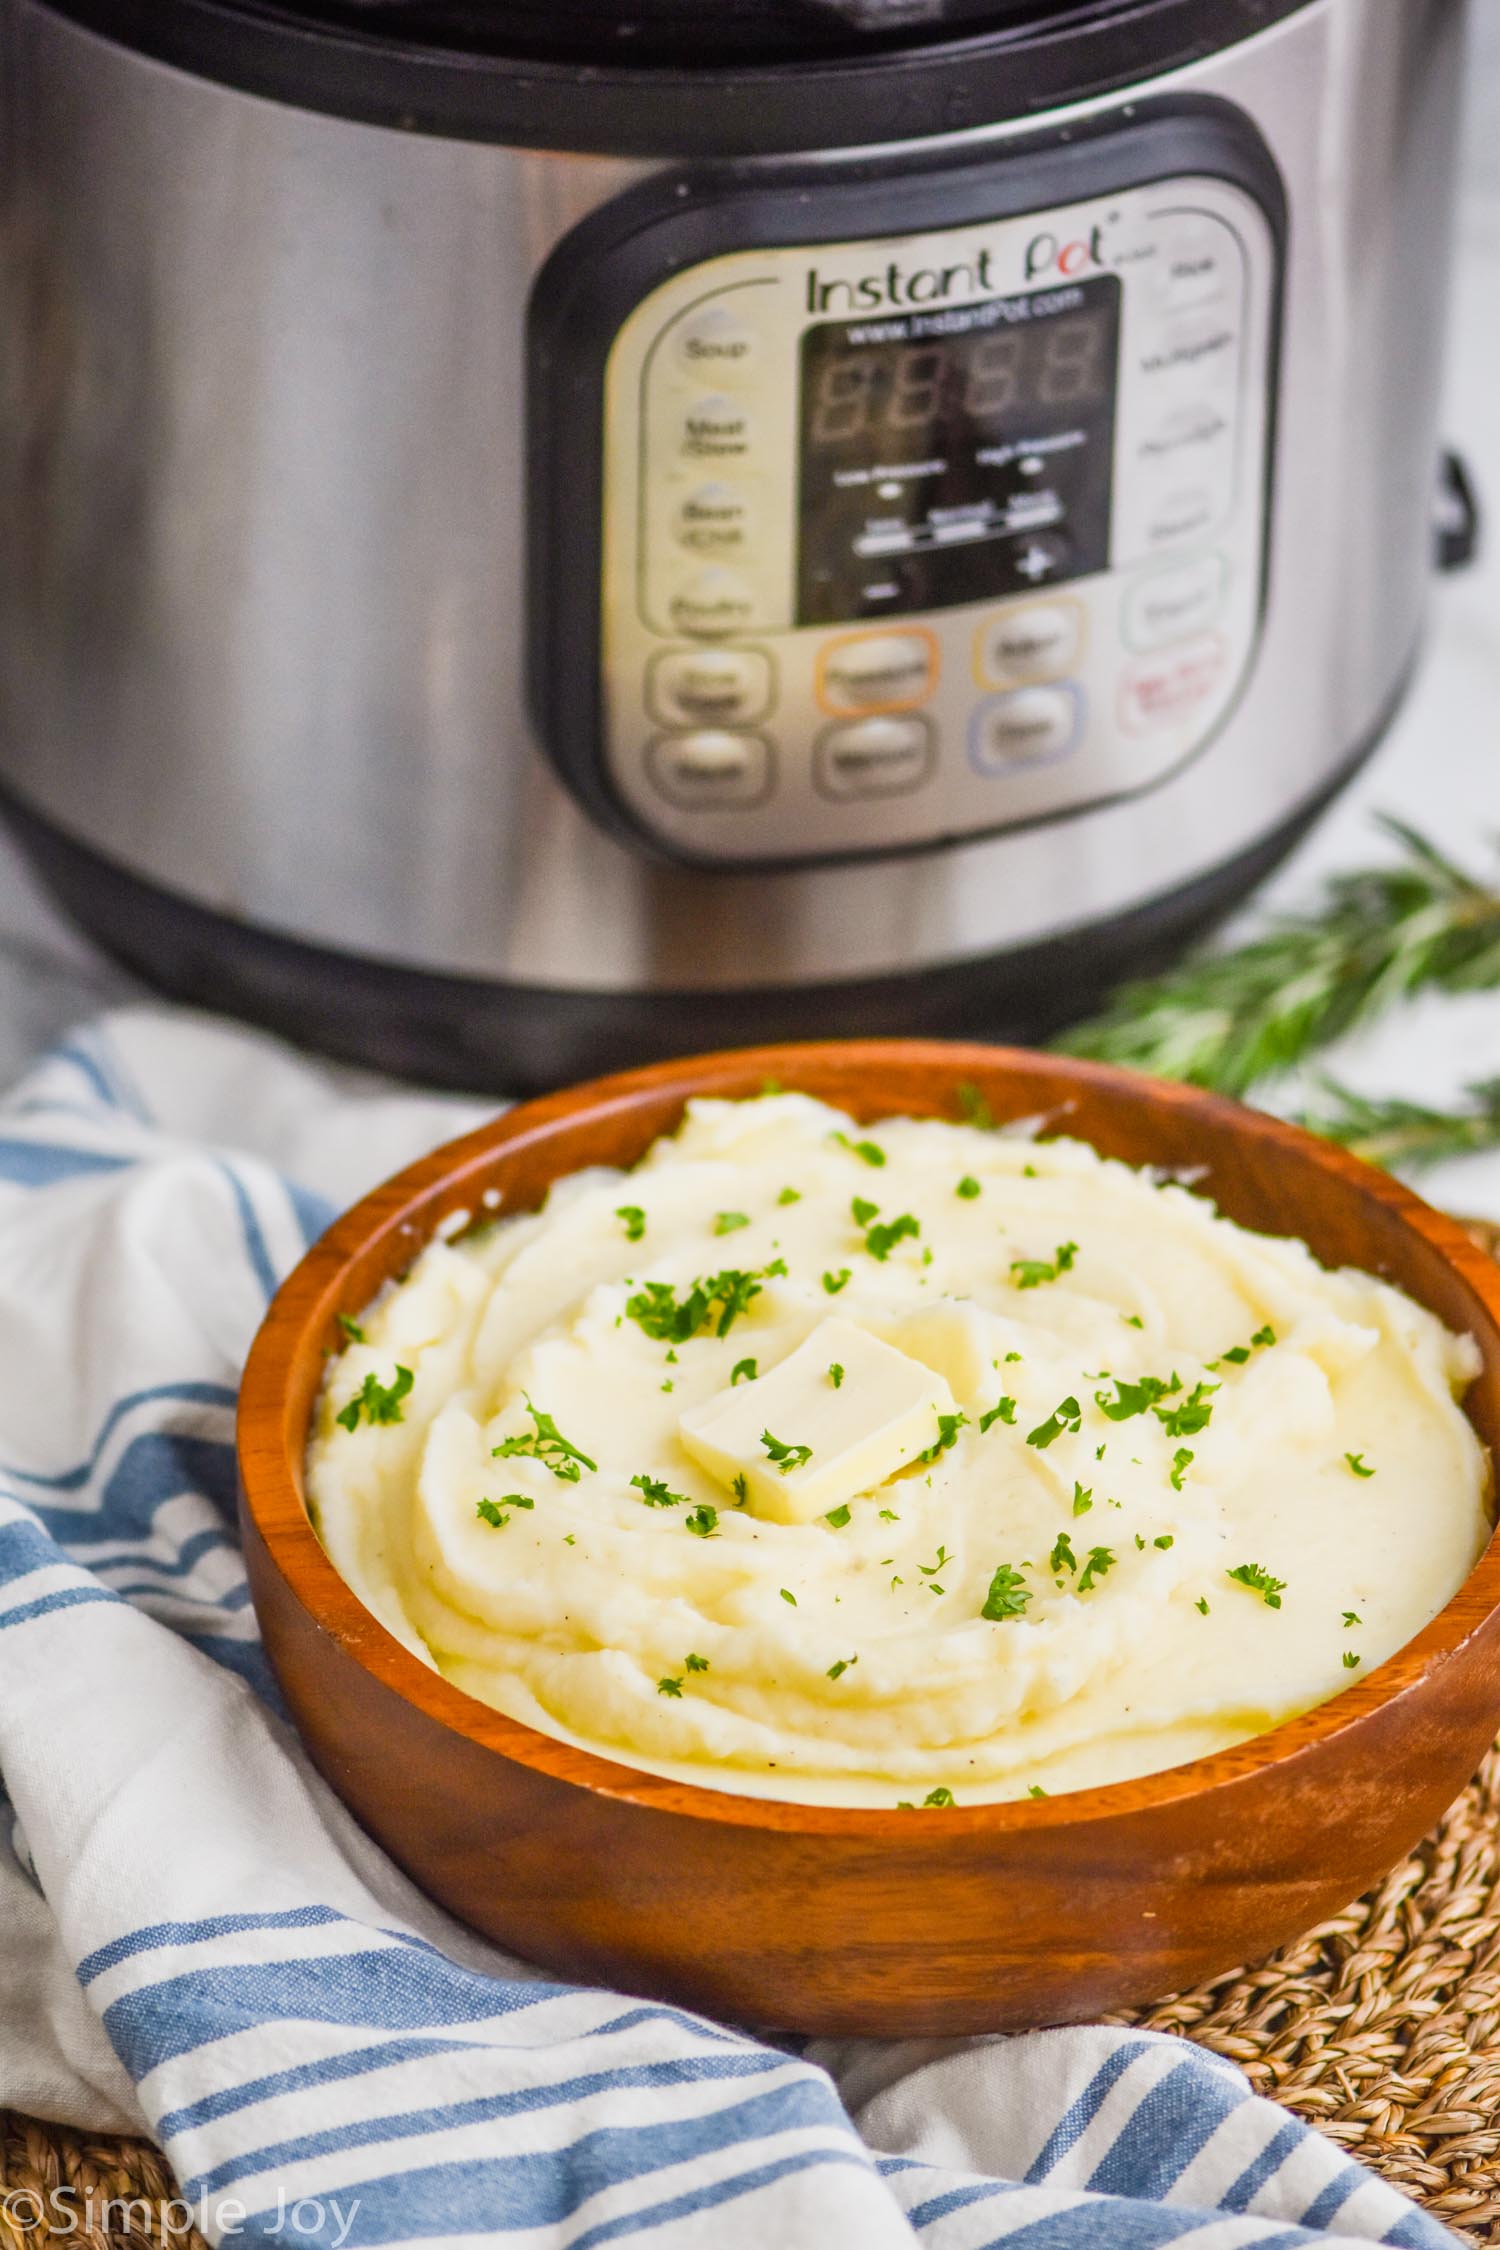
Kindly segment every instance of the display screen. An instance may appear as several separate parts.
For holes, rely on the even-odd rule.
[[[1114,275],[954,308],[813,325],[802,336],[799,623],[816,624],[943,607],[1036,589],[1107,565],[1120,294]]]

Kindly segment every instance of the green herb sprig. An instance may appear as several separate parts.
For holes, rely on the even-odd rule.
[[[1286,918],[1239,948],[1198,953],[1164,976],[1127,983],[1099,1016],[1065,1033],[1057,1044],[1066,1052],[1125,1065],[1237,1096],[1285,1073],[1424,988],[1454,993],[1500,987],[1500,884],[1473,877],[1412,827],[1387,816],[1380,824],[1400,849],[1393,863],[1336,875],[1310,912]],[[1410,1146],[1437,1147],[1443,1138],[1431,1115],[1420,1123],[1417,1145],[1402,1141],[1389,1160],[1411,1161]],[[1389,1114],[1376,1120],[1347,1118],[1359,1138],[1390,1130]],[[1478,1114],[1471,1119],[1472,1145],[1488,1146]],[[1415,1130],[1419,1121],[1405,1118],[1402,1129]]]

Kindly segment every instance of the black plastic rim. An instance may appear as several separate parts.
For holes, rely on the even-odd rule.
[[[1080,0],[1062,15],[1013,24],[975,36],[837,59],[729,69],[657,69],[527,60],[406,43],[368,31],[314,25],[275,5],[249,12],[233,0],[30,0],[32,4],[162,63],[251,94],[368,123],[521,147],[640,157],[745,156],[870,146],[966,131],[1140,84],[1252,37],[1320,0],[1118,0],[1105,11],[1096,0]]]

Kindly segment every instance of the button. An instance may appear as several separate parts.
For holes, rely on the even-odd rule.
[[[706,729],[691,733],[659,736],[649,747],[646,760],[649,777],[662,796],[677,807],[693,810],[738,809],[759,804],[770,794],[773,776],[771,744],[764,736]]]
[[[1050,763],[1071,753],[1082,733],[1082,695],[1076,684],[1069,683],[1025,688],[990,699],[975,712],[971,733],[970,760],[978,773],[992,775],[1035,764]]]
[[[647,679],[647,701],[653,717],[668,727],[743,724],[765,716],[772,701],[771,659],[763,651],[714,648],[665,651],[653,657]]]
[[[684,497],[677,509],[675,527],[679,543],[695,552],[718,554],[739,554],[749,542],[751,509],[748,495],[740,488],[727,483],[715,482],[701,485]]]
[[[1219,501],[1207,486],[1199,485],[1174,489],[1150,503],[1145,513],[1143,527],[1145,543],[1153,548],[1200,536],[1212,526],[1222,511]]]
[[[1198,634],[1214,622],[1223,604],[1228,581],[1228,562],[1221,554],[1209,554],[1160,568],[1136,579],[1126,590],[1123,605],[1124,635],[1131,648],[1147,651]]]
[[[1209,322],[1183,322],[1172,325],[1161,338],[1141,355],[1140,371],[1154,385],[1167,385],[1179,390],[1187,385],[1195,394],[1236,380],[1240,338],[1238,324],[1230,318]]]
[[[917,789],[927,777],[933,762],[933,738],[930,723],[923,717],[873,717],[826,729],[815,747],[814,780],[822,794],[838,800],[896,795]]]
[[[1162,241],[1155,292],[1159,306],[1167,314],[1195,310],[1224,302],[1238,286],[1237,254],[1225,228],[1211,221],[1196,225],[1190,223],[1175,225]]]
[[[1229,648],[1221,635],[1210,635],[1178,650],[1131,665],[1122,679],[1120,697],[1122,724],[1132,732],[1140,733],[1173,726],[1193,715],[1218,686],[1225,671]]]
[[[909,707],[926,700],[936,682],[937,652],[935,639],[925,631],[904,634],[880,633],[850,637],[828,644],[821,653],[817,691],[824,708],[833,713]]]
[[[980,627],[976,639],[976,668],[981,679],[997,685],[1056,676],[1072,670],[1078,658],[1081,638],[1081,613],[1072,602],[1032,604],[1004,612]]]
[[[1228,415],[1207,400],[1173,410],[1137,441],[1137,459],[1154,466],[1198,465],[1207,457],[1228,446],[1232,428]]]
[[[1014,542],[1010,555],[1011,568],[1027,585],[1038,586],[1064,569],[1072,553],[1072,543],[1064,534],[1057,532],[1026,533]]]
[[[695,374],[708,376],[712,380],[733,380],[751,370],[758,354],[759,337],[737,314],[721,304],[702,309],[681,323],[675,337],[675,353],[680,364]]]
[[[751,427],[748,409],[728,396],[710,395],[693,401],[684,411],[680,427],[680,450],[691,459],[737,459],[749,451]]]
[[[755,593],[749,582],[738,573],[725,567],[709,567],[677,589],[669,598],[667,611],[678,628],[687,634],[712,638],[741,631],[752,622],[755,610]]]

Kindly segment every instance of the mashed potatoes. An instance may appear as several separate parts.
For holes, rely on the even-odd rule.
[[[370,1609],[412,1650],[470,1693],[551,1734],[724,1789],[841,1805],[960,1804],[1089,1786],[1169,1766],[1250,1736],[1334,1695],[1413,1636],[1458,1588],[1489,1534],[1487,1460],[1456,1399],[1478,1368],[1475,1348],[1385,1283],[1320,1267],[1302,1244],[1246,1233],[1184,1187],[1100,1158],[1086,1146],[907,1118],[866,1129],[808,1097],[778,1093],[743,1103],[704,1102],[630,1174],[595,1171],[560,1182],[544,1209],[431,1245],[371,1309],[331,1370],[309,1450],[309,1497],[329,1556]]]

